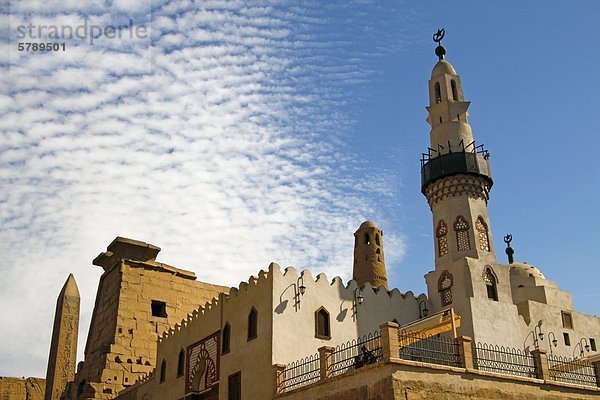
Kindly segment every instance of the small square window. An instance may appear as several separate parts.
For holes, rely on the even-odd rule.
[[[562,317],[563,327],[567,329],[573,329],[573,322],[571,313],[561,311]]]
[[[589,340],[590,346],[592,351],[597,351],[596,343],[594,338],[589,338]]]
[[[563,333],[564,342],[566,346],[570,346],[571,345],[570,340],[569,334],[565,332],[566,333]]]
[[[152,300],[151,304],[152,316],[166,318],[167,316],[166,307],[166,303],[162,301],[154,300]]]

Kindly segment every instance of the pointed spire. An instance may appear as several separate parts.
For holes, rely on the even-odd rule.
[[[78,329],[80,306],[80,294],[73,274],[70,274],[62,288],[57,300],[48,365],[46,375],[46,383],[45,400],[59,400],[65,389],[68,382],[74,379],[75,373],[77,349]]]
[[[59,297],[64,296],[69,296],[73,297],[80,298],[80,295],[76,281],[73,274],[71,273],[68,277],[63,287],[59,296]]]

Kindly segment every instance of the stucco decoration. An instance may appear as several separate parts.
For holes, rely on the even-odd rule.
[[[220,331],[211,335],[192,345],[187,348],[187,354],[185,392],[187,394],[193,392],[200,392],[211,388],[219,379],[219,367]]]

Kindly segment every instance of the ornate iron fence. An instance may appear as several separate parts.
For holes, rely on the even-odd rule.
[[[473,343],[473,355],[474,367],[480,370],[485,371],[533,378],[537,377],[534,359],[532,355],[528,351],[507,347],[483,343]]]
[[[399,331],[399,357],[403,359],[450,366],[460,367],[461,363],[458,345],[454,339],[445,337],[426,336],[412,332]]]
[[[279,393],[286,392],[314,383],[320,379],[320,358],[318,353],[313,355],[312,355],[288,364],[282,372],[279,381],[280,382]]]
[[[328,366],[329,366],[328,377],[340,375],[363,366],[378,362],[383,359],[383,350],[381,342],[381,335],[379,331],[366,335],[361,338],[353,340],[341,345],[336,346],[335,350],[329,355]]]
[[[556,381],[575,384],[595,387],[600,386],[600,382],[597,382],[593,366],[589,361],[566,358],[554,355],[548,355],[548,364],[551,379]]]

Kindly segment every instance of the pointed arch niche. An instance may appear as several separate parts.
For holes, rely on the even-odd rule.
[[[459,215],[454,223],[454,231],[456,232],[457,250],[462,251],[470,250],[471,246],[469,238],[469,227],[468,223],[464,217],[461,215]]]
[[[185,368],[185,352],[182,347],[182,349],[181,349],[178,357],[177,372],[177,377],[179,377],[183,376]]]
[[[435,98],[435,102],[436,104],[441,102],[442,98],[441,97],[441,90],[440,83],[438,82],[436,82],[434,86]]]
[[[458,95],[456,82],[453,78],[451,81],[451,85],[452,99],[453,100],[457,101],[458,99]]]
[[[483,280],[486,286],[487,293],[487,297],[491,300],[498,301],[498,296],[497,285],[498,281],[497,277],[495,273],[490,266],[486,266],[483,272]]]
[[[230,352],[230,344],[231,332],[231,328],[230,324],[226,321],[224,328],[223,326],[222,335],[222,354],[225,354]]]
[[[323,307],[321,307],[315,311],[315,337],[323,339],[331,339],[331,334],[330,315],[328,311]]]
[[[438,252],[438,256],[441,257],[447,255],[449,251],[447,234],[448,232],[448,228],[444,220],[440,220],[438,224],[436,229],[436,233]]]
[[[441,302],[441,306],[444,307],[450,305],[452,302],[452,296],[453,276],[446,270],[442,272],[438,281],[438,291],[440,294]]]
[[[160,383],[162,383],[165,381],[166,377],[166,372],[167,364],[165,359],[163,359],[161,364],[160,371]]]
[[[478,216],[475,226],[478,234],[478,239],[479,249],[485,251],[490,251],[490,244],[489,240],[488,227],[484,220],[482,216]]]
[[[248,316],[248,325],[247,340],[249,341],[256,338],[257,336],[258,313],[258,312],[253,306]]]

